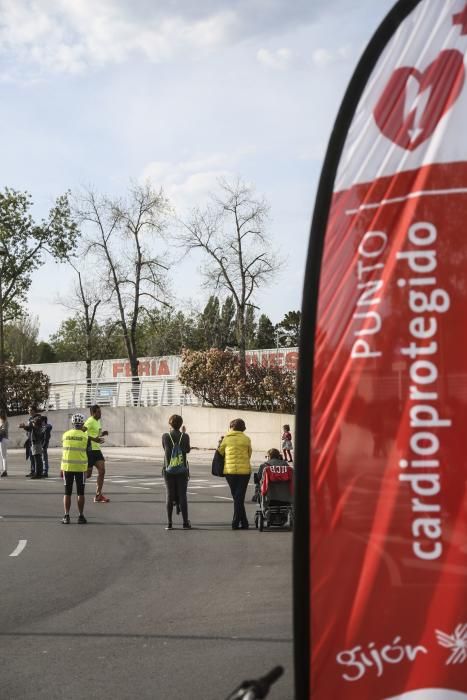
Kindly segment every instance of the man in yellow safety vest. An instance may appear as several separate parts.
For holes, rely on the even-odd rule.
[[[77,498],[77,502],[79,514],[78,519],[78,524],[85,524],[87,521],[83,513],[85,500],[84,492],[85,486],[85,476],[88,465],[88,453],[87,455],[88,437],[86,428],[84,425],[86,419],[82,414],[76,413],[71,418],[72,429],[65,432],[62,438],[62,448],[63,446],[61,468],[63,475],[65,488],[64,503],[64,515],[62,521],[63,524],[70,524],[70,516],[71,498],[73,490],[73,483],[76,482]]]

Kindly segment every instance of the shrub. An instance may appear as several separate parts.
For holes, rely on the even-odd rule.
[[[295,373],[283,367],[266,367],[254,364],[248,365],[243,374],[238,355],[229,351],[211,349],[207,351],[195,351],[185,350],[182,355],[182,363],[179,376],[180,381],[199,398],[217,408],[236,408],[241,407],[261,411],[293,413],[295,409],[295,390],[296,380]]]
[[[40,406],[47,400],[49,392],[49,379],[47,375],[40,371],[35,371],[11,365],[2,365],[0,368],[0,405],[4,407],[9,415],[19,415],[27,413],[28,407],[32,402]]]

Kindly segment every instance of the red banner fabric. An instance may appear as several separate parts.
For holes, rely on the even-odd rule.
[[[464,63],[467,46],[467,6],[466,2],[425,0],[410,14],[382,56],[353,121],[340,166],[326,232],[319,293],[313,381],[310,503],[311,659],[310,696],[315,700],[378,700],[397,698],[420,700],[458,700],[467,698],[467,540],[466,535],[467,409],[467,101]]]

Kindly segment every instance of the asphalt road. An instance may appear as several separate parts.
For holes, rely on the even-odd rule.
[[[49,480],[27,480],[23,452],[9,451],[9,476],[0,480],[0,700],[70,700],[86,698],[223,700],[243,679],[261,676],[279,662],[286,670],[269,695],[272,700],[293,700],[291,534],[287,529],[231,531],[232,503],[226,481],[210,476],[210,453],[192,451],[189,490],[189,514],[194,530],[184,531],[179,518],[173,531],[165,531],[165,491],[161,476],[162,456],[148,456],[149,450],[107,449],[106,493],[111,499],[110,504],[93,504],[94,479],[88,482],[85,512],[89,524],[77,525],[74,496],[69,527],[61,524],[63,485],[58,473],[59,450],[52,450]],[[253,525],[254,503],[246,504]]]

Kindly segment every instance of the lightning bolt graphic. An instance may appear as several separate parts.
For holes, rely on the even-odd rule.
[[[420,123],[431,95],[431,86],[420,92],[419,89],[420,85],[417,79],[413,76],[409,76],[406,87],[404,110],[404,122],[415,109],[415,114],[412,127],[409,131],[410,138],[412,143],[423,133],[423,129],[420,127]]]

